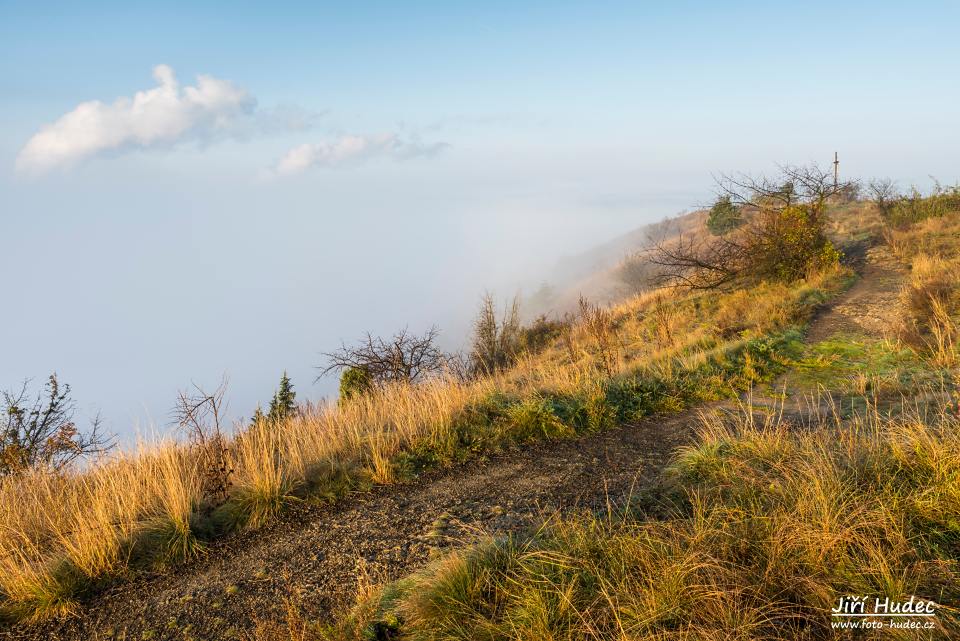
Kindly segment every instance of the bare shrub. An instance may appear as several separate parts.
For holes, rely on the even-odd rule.
[[[479,313],[475,321],[470,357],[470,368],[474,375],[491,375],[508,367],[514,362],[520,351],[520,339],[521,325],[519,309],[519,299],[515,296],[500,317],[493,296],[488,292],[483,296]]]
[[[618,339],[614,326],[614,319],[611,311],[601,306],[591,304],[582,295],[578,301],[581,325],[586,332],[595,342],[599,359],[599,366],[607,376],[612,376],[617,369],[618,357]]]
[[[0,477],[18,474],[30,469],[61,471],[79,458],[88,455],[103,453],[111,447],[110,439],[101,433],[99,417],[93,418],[90,429],[82,433],[73,421],[76,405],[70,395],[70,385],[60,385],[55,372],[32,399],[28,389],[30,381],[25,381],[18,392],[3,392],[3,413],[0,417]]]
[[[895,182],[888,178],[874,179],[869,182],[867,186],[867,192],[871,199],[874,203],[883,218],[888,218],[893,207],[900,196]]]
[[[364,388],[379,387],[394,382],[418,383],[428,378],[442,374],[447,366],[447,356],[435,344],[440,331],[434,326],[420,336],[404,328],[388,339],[376,337],[369,333],[355,346],[342,345],[340,349],[333,352],[325,353],[328,363],[320,372],[321,377],[332,372],[350,371],[363,373]],[[359,379],[360,375],[352,374]]]
[[[227,439],[222,427],[223,404],[228,382],[225,377],[218,387],[208,394],[201,386],[194,384],[193,389],[179,392],[177,402],[172,413],[177,425],[188,435],[191,445],[197,452],[197,457],[200,464],[202,494],[209,510],[225,502],[232,483],[231,478],[233,471],[230,459]]]

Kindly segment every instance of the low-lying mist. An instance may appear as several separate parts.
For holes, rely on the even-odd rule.
[[[316,378],[325,353],[368,333],[385,337],[405,327],[417,333],[436,325],[441,347],[452,352],[464,348],[482,295],[489,290],[498,301],[533,295],[544,283],[559,290],[593,267],[602,251],[584,254],[602,243],[680,210],[696,198],[674,194],[613,201],[523,196],[469,202],[419,189],[411,193],[390,180],[377,192],[357,175],[343,174],[323,183],[257,187],[233,192],[227,186],[179,191],[157,186],[128,186],[134,214],[99,196],[97,181],[44,195],[43,208],[71,207],[96,212],[81,219],[64,215],[48,225],[59,232],[30,238],[32,228],[23,226],[23,241],[8,259],[34,260],[30,253],[41,247],[45,259],[27,273],[17,315],[8,318],[10,336],[17,336],[2,365],[0,385],[10,390],[29,377],[37,390],[52,372],[72,387],[81,425],[99,411],[107,431],[117,434],[122,445],[132,444],[138,434],[170,433],[174,428],[170,412],[178,391],[194,384],[212,388],[228,377],[228,419],[241,421],[268,404],[284,370],[293,381],[298,401],[319,401],[337,392],[336,376]],[[75,243],[81,225],[99,228],[94,242]],[[624,247],[612,244],[610,260],[615,263]]]

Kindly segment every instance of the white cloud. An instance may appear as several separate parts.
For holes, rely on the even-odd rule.
[[[152,70],[157,87],[138,92],[132,97],[122,97],[109,104],[97,100],[82,103],[52,123],[44,126],[26,144],[17,156],[16,167],[20,173],[38,174],[100,154],[131,149],[168,146],[186,140],[202,140],[227,132],[237,119],[253,113],[256,106],[256,100],[244,90],[227,81],[199,74],[195,86],[180,87],[172,69],[166,65],[158,65]]]
[[[397,134],[389,133],[376,135],[346,135],[332,141],[315,144],[303,144],[289,150],[272,168],[272,174],[280,176],[300,173],[312,167],[332,167],[358,163],[377,157],[384,157],[401,160],[419,156],[429,156],[437,153],[447,146],[445,143],[424,144],[417,140],[403,140]]]

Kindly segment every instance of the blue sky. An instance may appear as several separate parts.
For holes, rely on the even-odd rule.
[[[839,149],[844,171],[856,177],[891,176],[904,185],[958,180],[958,5],[949,2],[667,3],[554,2],[288,3],[45,3],[0,1],[0,218],[8,305],[0,328],[8,339],[0,365],[0,388],[56,371],[71,384],[85,412],[102,409],[112,430],[129,434],[137,424],[163,427],[175,391],[192,380],[209,385],[228,372],[234,415],[249,415],[287,368],[303,397],[318,399],[332,383],[311,384],[319,353],[365,332],[440,324],[451,346],[458,343],[484,287],[504,294],[542,278],[559,257],[709,199],[712,172],[769,170],[776,163],[826,162]]]

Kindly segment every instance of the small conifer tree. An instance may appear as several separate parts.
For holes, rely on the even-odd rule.
[[[711,233],[716,236],[720,236],[742,225],[743,221],[742,215],[739,207],[732,203],[730,196],[724,195],[719,198],[711,208],[706,224]]]
[[[347,401],[355,397],[358,397],[369,392],[372,388],[372,383],[369,371],[361,367],[350,367],[345,369],[341,375],[339,391],[341,401]]]
[[[296,394],[293,389],[293,386],[285,370],[280,381],[280,385],[273,398],[270,403],[267,418],[273,421],[279,421],[290,416],[295,412],[296,408],[295,400]]]

